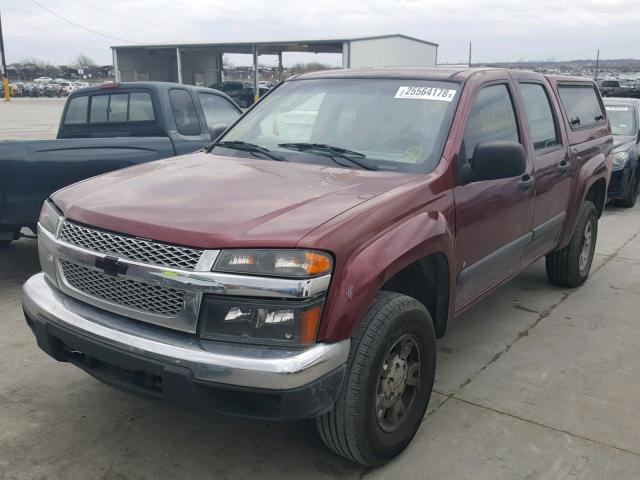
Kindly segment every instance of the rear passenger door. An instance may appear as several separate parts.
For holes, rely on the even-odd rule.
[[[533,238],[523,257],[523,262],[527,263],[553,248],[556,244],[565,220],[571,185],[571,160],[564,136],[564,132],[560,125],[561,118],[559,107],[548,82],[539,77],[522,72],[513,72],[512,76],[516,79],[518,87],[518,99],[522,106],[522,110],[529,141],[526,147],[532,159],[535,179],[535,205],[533,217]]]
[[[461,264],[456,294],[456,310],[462,309],[480,295],[515,272],[520,268],[523,248],[530,242],[534,199],[531,161],[528,157],[525,173],[520,177],[474,182],[456,186],[454,192],[456,207],[456,248]],[[458,172],[470,161],[477,145],[483,142],[496,140],[522,142],[523,137],[514,101],[513,84],[505,79],[485,84],[480,87],[473,101],[465,129],[457,166]]]

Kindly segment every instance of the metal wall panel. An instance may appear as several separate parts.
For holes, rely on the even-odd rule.
[[[386,38],[359,40],[351,41],[349,51],[349,64],[350,68],[365,67],[407,67],[436,66],[437,46],[400,37],[391,37]]]

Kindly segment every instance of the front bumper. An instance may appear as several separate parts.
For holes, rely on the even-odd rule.
[[[331,408],[341,387],[350,345],[349,339],[335,343],[320,343],[305,349],[284,348],[225,343],[202,340],[193,335],[139,322],[89,305],[69,297],[50,284],[42,272],[28,280],[23,287],[23,305],[27,321],[34,332],[41,349],[57,360],[71,362],[106,383],[125,390],[162,399],[174,404],[204,412],[212,412],[264,418],[290,420],[317,416]]]

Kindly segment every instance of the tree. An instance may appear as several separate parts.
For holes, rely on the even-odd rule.
[[[91,58],[85,55],[81,54],[79,54],[74,61],[74,66],[83,67],[89,67],[96,66],[96,62]]]

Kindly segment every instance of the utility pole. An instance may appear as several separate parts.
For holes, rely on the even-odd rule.
[[[0,73],[0,77],[2,80],[4,88],[4,97],[5,101],[10,101],[10,96],[8,76],[6,64],[6,57],[5,53],[3,37],[2,28],[2,24],[1,11],[0,14],[0,56],[2,61],[0,65],[1,70]]]
[[[471,67],[472,57],[472,43],[470,40],[469,45],[468,63],[468,66]]]
[[[597,51],[596,65],[595,76],[594,80],[596,81],[598,80],[599,68],[599,48]]]

